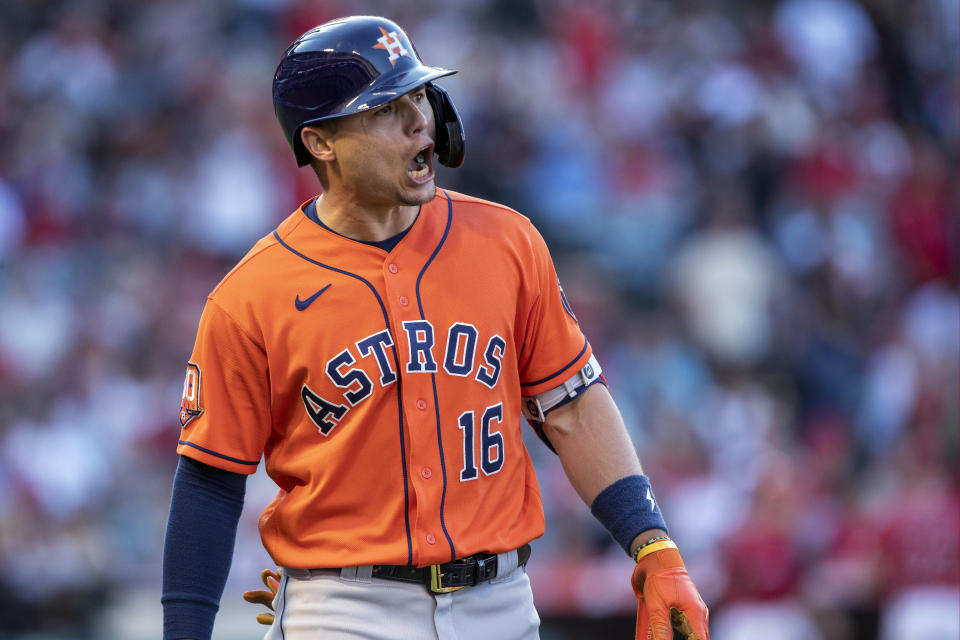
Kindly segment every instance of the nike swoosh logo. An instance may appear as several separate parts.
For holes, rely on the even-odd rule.
[[[311,296],[305,300],[300,300],[299,294],[296,296],[295,303],[296,308],[301,311],[305,310],[308,307],[323,293],[332,285],[328,284],[323,288],[319,290]]]

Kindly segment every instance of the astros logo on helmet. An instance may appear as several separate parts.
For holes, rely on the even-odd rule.
[[[378,44],[374,45],[372,48],[383,49],[389,52],[389,61],[393,67],[397,59],[402,56],[409,56],[409,51],[403,45],[396,31],[387,31],[382,27],[378,27],[382,34],[377,40]]]

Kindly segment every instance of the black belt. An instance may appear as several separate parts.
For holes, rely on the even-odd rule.
[[[420,584],[425,585],[432,593],[445,593],[458,590],[467,586],[473,586],[497,577],[498,565],[498,556],[494,554],[478,554],[451,562],[423,567],[417,567],[409,565],[373,565],[372,577]],[[528,543],[517,549],[518,567],[524,566],[530,557],[531,548]]]

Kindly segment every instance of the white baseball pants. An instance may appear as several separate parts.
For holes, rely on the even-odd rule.
[[[368,577],[369,566],[325,571],[284,570],[279,590],[274,601],[275,619],[264,640],[408,640],[538,640],[540,619],[534,606],[529,580],[523,567],[512,569],[501,553],[503,571],[494,580],[446,594],[432,594],[422,585]],[[512,567],[516,567],[516,552],[512,552]]]

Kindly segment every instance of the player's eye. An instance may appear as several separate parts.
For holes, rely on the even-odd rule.
[[[388,103],[375,111],[375,115],[385,115],[391,113],[393,109],[392,103]]]

